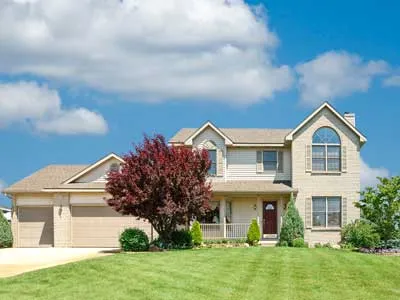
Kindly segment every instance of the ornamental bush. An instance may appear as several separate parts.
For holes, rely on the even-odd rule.
[[[143,230],[136,228],[126,228],[122,233],[119,240],[121,247],[123,251],[135,251],[133,252],[142,251],[147,251],[149,248],[149,240],[146,234]]]
[[[200,224],[196,219],[192,225],[191,232],[192,240],[194,245],[197,246],[201,245],[203,240],[202,232]]]
[[[193,244],[191,232],[188,230],[183,229],[181,230],[177,230],[172,232],[171,237],[171,242],[172,244],[170,248],[179,249],[188,249],[193,247]]]
[[[297,238],[293,240],[293,247],[302,248],[308,248],[308,244],[306,243],[305,242],[303,238]]]
[[[380,239],[379,235],[374,230],[373,226],[363,221],[357,220],[345,226],[344,227],[341,232],[341,244],[351,245],[356,248],[374,248],[378,247],[380,243]]]
[[[13,242],[13,238],[10,224],[4,216],[2,211],[0,211],[0,248],[2,248],[11,247]]]
[[[304,241],[304,224],[294,203],[293,195],[292,194],[288,205],[287,210],[283,218],[283,220],[280,234],[279,243],[281,244],[285,241],[291,248],[293,245],[293,241],[298,238],[302,238]]]
[[[247,235],[247,243],[254,246],[255,245],[260,241],[261,234],[260,233],[260,229],[256,219],[253,219],[249,227]]]

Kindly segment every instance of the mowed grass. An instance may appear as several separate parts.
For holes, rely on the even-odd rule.
[[[400,257],[383,257],[329,249],[266,248],[211,249],[176,251],[157,253],[120,254],[78,262],[24,274],[20,276],[0,280],[0,299],[143,299],[362,299],[400,299]]]

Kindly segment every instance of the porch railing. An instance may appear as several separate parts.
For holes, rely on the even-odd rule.
[[[200,224],[203,235],[203,239],[219,239],[226,238],[235,239],[246,238],[247,234],[250,224],[250,222],[246,223],[228,223],[224,222],[219,224],[209,223],[204,223]]]

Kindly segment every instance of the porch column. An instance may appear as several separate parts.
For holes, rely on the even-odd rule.
[[[257,199],[257,219],[259,222],[259,224],[261,236],[262,238],[263,232],[263,209],[262,205],[263,205],[261,197],[258,196]]]
[[[279,239],[280,233],[280,232],[282,221],[283,205],[283,199],[281,195],[280,198],[278,202],[277,213],[278,213],[278,217],[277,232],[277,236]]]
[[[221,201],[220,199],[220,205],[219,209],[220,215],[220,224],[222,224],[223,229],[223,237],[226,238],[226,199],[224,196]]]

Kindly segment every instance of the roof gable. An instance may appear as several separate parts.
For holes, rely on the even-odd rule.
[[[315,117],[318,113],[324,109],[328,109],[331,112],[342,122],[353,132],[359,137],[361,143],[365,143],[367,140],[365,136],[355,127],[348,121],[336,110],[327,102],[325,102],[313,112],[294,129],[286,136],[285,140],[288,141],[292,141],[293,139],[294,134],[300,130],[302,128]]]
[[[82,170],[65,181],[64,180],[63,184],[69,184],[73,183],[77,181],[97,168],[108,161],[112,160],[116,160],[122,163],[125,161],[119,156],[114,153],[110,153],[110,154],[106,156]]]
[[[207,128],[211,128],[213,130],[222,137],[225,141],[225,145],[232,145],[233,143],[231,139],[218,128],[209,121],[208,120],[205,124],[196,130],[190,135],[188,136],[184,142],[185,145],[192,145],[193,143],[193,139],[197,136]]]

